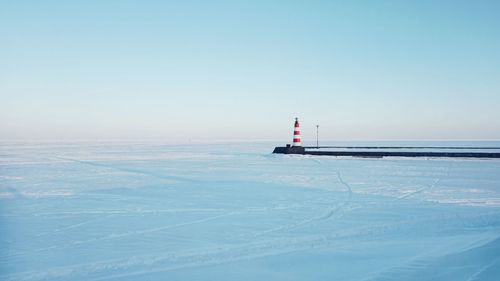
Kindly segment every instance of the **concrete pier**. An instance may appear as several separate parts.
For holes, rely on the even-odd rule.
[[[276,147],[272,153],[287,154],[316,155],[333,156],[369,157],[370,158],[395,157],[429,157],[433,158],[442,157],[467,158],[500,158],[500,152],[475,152],[474,150],[494,150],[499,151],[500,148],[492,147],[409,147],[383,147],[383,149],[391,150],[401,149],[401,151],[374,151],[377,149],[381,149],[381,147],[334,147],[336,148],[345,150],[329,151],[321,151],[319,147],[299,147],[287,145],[286,147]],[[403,151],[403,149],[435,149],[450,150],[448,151],[441,151],[437,152],[433,151]],[[470,151],[463,151],[465,150],[472,150]]]

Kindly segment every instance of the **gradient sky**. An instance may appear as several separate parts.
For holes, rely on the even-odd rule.
[[[236,140],[275,139],[291,141],[293,117],[300,117],[304,139],[315,138],[315,124],[319,124],[323,139],[500,139],[500,1],[188,1],[120,1],[0,1],[0,140],[128,140],[149,139],[178,141],[228,139]]]

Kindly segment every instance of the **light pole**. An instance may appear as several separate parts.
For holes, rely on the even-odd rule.
[[[316,125],[317,131],[317,147],[319,150],[319,125]]]

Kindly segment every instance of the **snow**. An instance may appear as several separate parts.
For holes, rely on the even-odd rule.
[[[1,144],[0,152],[0,280],[369,280],[500,280],[500,160],[387,158],[379,159],[271,154],[274,143],[165,145],[157,143],[74,143],[70,144]]]

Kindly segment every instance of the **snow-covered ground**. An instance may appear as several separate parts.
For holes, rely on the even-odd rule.
[[[364,159],[269,154],[276,144],[225,144],[165,145],[150,143],[74,143],[70,144],[4,144],[0,146],[0,280],[500,280],[500,160],[448,159],[412,159],[404,158]]]

